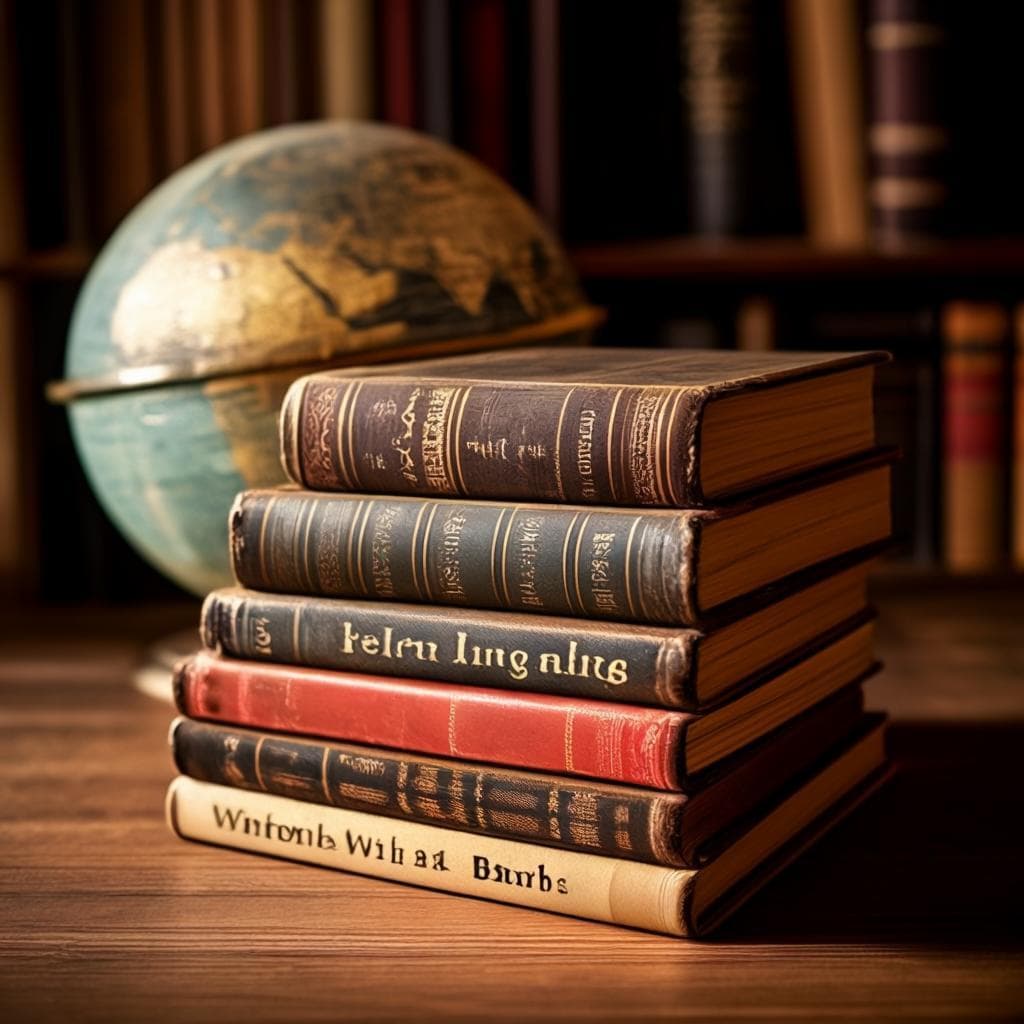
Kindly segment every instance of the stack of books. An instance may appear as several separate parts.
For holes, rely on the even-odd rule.
[[[178,667],[172,744],[179,771],[168,795],[169,824],[184,837],[430,887],[677,935],[701,936],[879,783],[885,772],[883,720],[863,712],[861,683],[876,668],[866,587],[869,564],[890,533],[889,463],[876,447],[872,408],[873,368],[884,356],[548,348],[312,375],[293,384],[281,412],[282,459],[295,486],[241,493],[230,516],[231,555],[239,587],[211,593],[202,611],[203,650]]]

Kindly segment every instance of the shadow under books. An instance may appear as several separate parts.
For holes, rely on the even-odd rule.
[[[1024,724],[965,725],[902,722],[891,727],[889,747],[898,772],[888,785],[755,896],[715,935],[718,943],[906,943],[934,947],[1024,946],[1024,883],[1020,872],[1024,859],[1024,790],[1020,760],[1024,751]]]

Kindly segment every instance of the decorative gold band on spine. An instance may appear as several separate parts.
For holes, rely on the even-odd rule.
[[[869,46],[874,49],[887,50],[937,46],[945,42],[946,34],[940,26],[931,23],[906,21],[887,21],[871,25],[867,34]]]

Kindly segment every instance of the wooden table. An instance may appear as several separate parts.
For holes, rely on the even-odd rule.
[[[882,649],[890,668],[871,688],[870,703],[895,711],[890,748],[903,769],[894,783],[751,901],[713,942],[694,944],[184,843],[168,834],[162,819],[162,792],[172,773],[164,739],[171,711],[127,684],[141,639],[194,617],[195,611],[53,615],[27,622],[7,619],[0,659],[0,1019],[128,1021],[486,1020],[769,1019],[1020,1019],[1024,1012],[1022,813],[1024,809],[1024,589],[913,584],[882,593]]]

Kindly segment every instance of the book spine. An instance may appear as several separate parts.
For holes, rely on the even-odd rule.
[[[862,247],[868,240],[866,181],[866,163],[864,150],[860,45],[856,0],[789,0],[787,5],[791,34],[793,80],[807,225],[812,243],[824,247]]]
[[[454,126],[452,67],[451,0],[421,0],[421,30],[419,34],[423,131],[449,143],[453,142]]]
[[[225,40],[225,89],[227,102],[226,115],[226,137],[230,139],[256,131],[262,126],[263,83],[262,78],[263,28],[260,0],[228,0],[226,7]]]
[[[675,624],[695,621],[694,570],[701,518],[683,513],[649,512],[557,506],[527,506],[420,499],[317,494],[283,491],[243,491],[229,515],[232,565],[239,584],[258,590],[507,609],[582,617]]]
[[[463,146],[496,174],[508,179],[509,161],[507,130],[508,116],[506,33],[506,13],[504,0],[472,0],[461,7],[462,64],[465,76],[464,89],[460,90],[465,104]]]
[[[293,122],[299,118],[298,75],[296,46],[298,35],[297,21],[299,14],[294,0],[263,0],[262,11],[265,28],[263,39],[263,61],[264,67],[262,105],[267,125],[271,126]]]
[[[0,533],[0,599],[19,598],[31,592],[36,539],[34,535],[36,491],[28,470],[34,455],[33,432],[26,399],[31,392],[23,365],[30,351],[24,320],[24,298],[14,279],[4,276],[0,278],[0,473],[6,485],[0,493],[0,517],[6,525]],[[0,264],[15,264],[24,253],[26,238],[25,163],[21,143],[20,111],[17,102],[17,19],[13,2],[0,2],[0,211]]]
[[[556,231],[560,230],[562,222],[562,149],[561,26],[561,6],[544,0],[530,0],[530,123],[531,137],[530,150],[532,173],[532,197],[535,205],[548,224]]]
[[[321,83],[320,110],[326,119],[371,119],[375,109],[373,57],[374,51],[373,23],[374,19],[373,0],[320,0],[320,49]]]
[[[298,380],[287,394],[281,420],[281,445],[285,469],[293,480],[315,490],[510,498],[567,503],[688,507],[702,504],[696,455],[699,421],[707,392],[702,389],[655,387],[568,386],[544,383],[507,386],[451,381],[377,381],[371,378],[336,379],[311,377]]]
[[[197,126],[191,114],[193,107],[198,75],[188,74],[187,67],[193,32],[193,7],[184,0],[161,0],[159,7],[158,36],[161,48],[158,56],[159,84],[157,99],[161,113],[157,143],[160,157],[160,171],[165,176],[177,170],[190,160],[198,151]]]
[[[672,631],[533,615],[468,611],[454,614],[442,607],[338,600],[227,590],[211,592],[203,605],[202,634],[205,646],[233,657],[384,675],[395,675],[629,703],[685,708],[693,706],[692,678],[698,634],[684,630]]]
[[[869,136],[871,163],[870,201],[872,210],[872,226],[877,240],[884,244],[937,234],[947,200],[946,163],[949,137],[943,115],[943,56],[946,35],[937,13],[937,5],[929,0],[874,0],[869,4],[867,36],[869,53],[871,106]]]
[[[1024,305],[1020,305],[1015,312],[1015,350],[1013,376],[1013,401],[1012,526],[1013,564],[1018,569],[1024,569]]]
[[[492,689],[224,659],[203,651],[177,667],[174,683],[176,700],[183,715],[288,733],[313,735],[428,754],[601,779],[667,790],[680,788],[680,753],[689,716],[684,713],[537,694],[514,694]]]
[[[416,80],[416,7],[411,0],[379,0],[376,6],[377,24],[376,35],[379,49],[378,70],[380,117],[387,122],[409,128],[416,128],[419,119]]]
[[[680,936],[690,933],[688,905],[696,873],[596,855],[551,849],[487,836],[455,832],[414,822],[395,820],[336,807],[328,807],[214,785],[182,776],[171,782],[166,805],[169,827],[182,837],[425,887]]]
[[[1008,369],[1007,342],[1008,318],[1002,306],[992,303],[955,302],[948,305],[941,316],[944,341],[944,553],[946,565],[954,571],[973,572],[998,569],[1003,563],[1005,523],[1005,481],[1004,436],[1007,425],[1004,392]]]
[[[343,747],[179,719],[172,728],[173,756],[180,773],[203,781],[464,831],[476,832],[644,862],[684,867],[678,847],[685,796],[594,784],[460,762],[426,761],[402,753],[358,747]]]
[[[748,175],[755,89],[754,33],[754,12],[752,0],[681,0],[679,11],[682,77],[681,87],[690,158],[691,223],[695,233],[713,236],[731,235],[748,228],[749,212],[746,199],[750,191]]]

